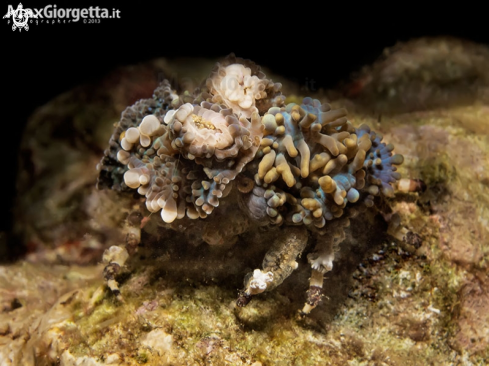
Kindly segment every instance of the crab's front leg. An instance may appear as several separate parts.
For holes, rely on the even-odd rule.
[[[257,269],[247,275],[245,279],[245,288],[240,293],[236,304],[241,307],[247,305],[253,296],[263,292],[272,290],[281,284],[298,266],[296,259],[302,252],[307,244],[308,236],[307,230],[301,225],[296,227],[287,227],[274,241],[270,249],[266,254],[262,264],[263,270]]]
[[[122,245],[114,245],[104,251],[103,258],[103,263],[105,264],[104,273],[104,277],[106,284],[119,301],[124,301],[120,292],[119,285],[116,278],[127,268],[126,263],[127,259],[137,251],[137,247],[140,242],[141,236],[141,227],[142,215],[138,212],[134,211],[129,214],[122,229],[125,243]]]

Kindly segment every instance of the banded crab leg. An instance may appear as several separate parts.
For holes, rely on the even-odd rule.
[[[324,274],[332,270],[336,251],[340,244],[345,238],[344,227],[347,221],[335,223],[337,225],[331,225],[330,232],[324,235],[318,235],[316,239],[316,245],[314,251],[308,255],[308,261],[311,265],[312,270],[309,282],[309,288],[306,294],[306,301],[304,306],[300,313],[302,315],[307,315],[320,303],[323,296],[323,288]]]
[[[142,217],[140,213],[136,211],[130,213],[124,223],[122,230],[125,243],[124,245],[114,245],[104,251],[102,262],[105,264],[104,273],[104,280],[111,291],[119,301],[124,302],[120,292],[119,285],[116,279],[126,267],[126,260],[137,251],[137,247],[141,239],[141,225]]]

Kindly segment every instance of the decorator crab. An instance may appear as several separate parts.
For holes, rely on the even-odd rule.
[[[318,100],[307,97],[300,103],[287,103],[280,84],[268,79],[254,62],[236,57],[231,54],[215,66],[207,79],[194,91],[178,94],[166,79],[157,87],[152,98],[140,100],[125,110],[116,126],[109,145],[98,167],[100,172],[98,187],[123,191],[134,190],[145,199],[146,210],[154,215],[160,226],[189,235],[197,235],[210,246],[231,245],[244,233],[280,226],[280,234],[271,244],[261,266],[247,275],[237,301],[238,306],[244,306],[256,295],[279,286],[298,266],[296,260],[310,241],[314,246],[307,258],[311,268],[310,283],[302,313],[308,314],[321,300],[324,274],[332,269],[336,249],[345,237],[344,232],[350,218],[374,209],[383,196],[393,196],[393,185],[401,178],[395,167],[403,162],[403,157],[393,153],[394,146],[382,142],[382,136],[365,125],[356,128],[348,121],[346,109],[334,109]],[[103,257],[107,284],[113,293],[122,300],[117,281],[117,275],[141,240],[140,221],[128,218],[126,243],[108,248]]]

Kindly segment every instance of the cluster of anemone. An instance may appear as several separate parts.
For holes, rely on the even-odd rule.
[[[334,249],[344,238],[344,227],[348,225],[348,218],[360,209],[372,207],[376,196],[393,196],[393,184],[401,178],[395,167],[403,162],[402,155],[393,155],[393,145],[382,142],[382,136],[365,125],[356,128],[348,121],[346,109],[332,109],[329,104],[307,97],[300,103],[286,103],[280,84],[268,79],[256,63],[230,55],[215,66],[207,79],[193,91],[176,91],[165,79],[155,91],[152,98],[140,100],[123,112],[100,165],[99,188],[108,187],[117,190],[136,190],[145,200],[147,211],[159,213],[163,222],[169,224],[182,220],[206,220],[229,194],[234,195],[247,222],[231,231],[234,237],[251,225],[288,226],[292,233],[300,225],[315,234],[316,246],[308,256],[312,271],[306,313],[316,306],[320,298],[323,274],[332,268]],[[256,270],[248,276],[240,303],[245,304],[250,296],[276,286],[294,270],[295,261],[276,268],[265,260],[262,270]],[[299,233],[301,244],[283,245],[266,255],[270,258],[280,257],[280,251],[290,251],[292,257],[299,255],[308,239]],[[232,240],[231,236],[223,235],[203,235],[203,239],[210,245]]]
[[[142,100],[125,110],[111,141],[112,154],[106,154],[105,160],[115,155],[124,173],[120,188],[135,189],[146,198],[146,207],[151,213],[160,211],[163,221],[169,223],[182,218],[203,219],[210,215],[220,202],[233,188],[239,192],[241,206],[253,221],[270,224],[303,225],[320,229],[329,221],[342,216],[346,206],[362,200],[365,205],[371,206],[375,195],[392,195],[393,191],[391,184],[400,178],[394,165],[402,163],[402,155],[392,155],[393,147],[382,142],[382,136],[371,131],[368,126],[354,127],[347,119],[346,109],[333,109],[326,103],[307,97],[299,104],[285,104],[285,98],[281,93],[281,85],[268,79],[258,66],[252,62],[231,55],[216,66],[200,88],[180,97],[165,80],[156,91],[152,99]],[[118,179],[111,177],[112,184]]]

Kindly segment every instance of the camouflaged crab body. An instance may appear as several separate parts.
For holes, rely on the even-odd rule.
[[[136,189],[144,197],[147,211],[160,213],[162,224],[172,228],[192,227],[188,234],[200,230],[204,241],[212,245],[232,244],[239,235],[260,226],[280,226],[286,229],[272,244],[263,262],[263,269],[257,269],[247,277],[238,304],[245,305],[253,295],[277,287],[297,266],[295,259],[304,249],[310,233],[315,238],[316,246],[308,258],[312,268],[311,286],[304,312],[309,312],[320,300],[323,274],[331,269],[335,248],[344,237],[343,228],[348,225],[348,218],[374,206],[374,196],[393,195],[391,184],[400,178],[394,165],[402,163],[402,155],[392,155],[393,146],[382,142],[382,136],[363,126],[356,128],[347,120],[345,109],[333,109],[317,100],[305,97],[301,104],[285,104],[285,97],[280,93],[281,85],[268,80],[258,66],[251,62],[230,55],[214,69],[201,88],[180,97],[165,80],[156,90],[152,99],[141,100],[125,111],[110,141],[110,145],[100,165],[99,188],[107,187],[118,190]],[[125,256],[119,249],[109,249],[103,259],[111,269],[125,265]],[[112,289],[119,290],[110,270],[108,281]],[[234,212],[218,209],[230,200]],[[137,241],[141,234],[133,233]],[[183,224],[194,220],[195,225]]]

